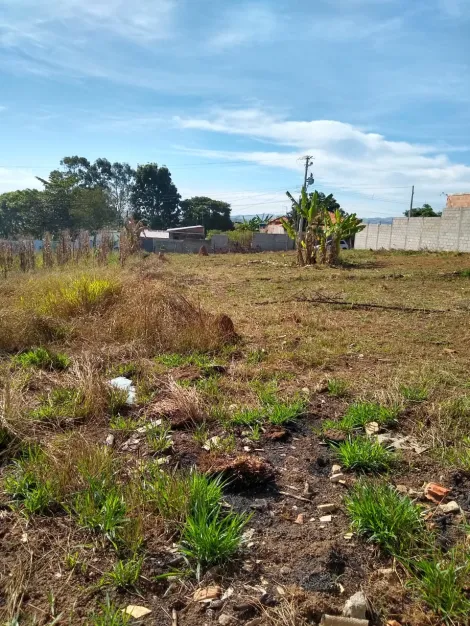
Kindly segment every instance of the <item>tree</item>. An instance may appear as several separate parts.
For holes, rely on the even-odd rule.
[[[0,195],[0,237],[10,239],[22,234],[36,235],[33,221],[42,211],[42,194],[37,190],[26,189],[12,192],[8,192]]]
[[[152,229],[166,229],[178,225],[180,213],[179,208],[180,195],[172,180],[170,171],[164,166],[160,167],[155,163],[137,166],[135,181],[130,197],[130,201],[133,211],[133,217],[138,220],[145,220]]]
[[[244,221],[235,223],[235,229],[245,231],[258,232],[262,224],[265,224],[271,220],[273,216],[271,215],[266,215],[257,215],[248,220],[246,218],[242,218]]]
[[[435,212],[429,204],[426,203],[421,206],[423,207],[415,208],[411,208],[411,216],[409,211],[404,211],[404,215],[408,217],[440,217],[442,214],[442,212]]]
[[[61,165],[65,168],[67,173],[77,178],[77,183],[80,187],[93,188],[98,187],[106,191],[109,195],[108,201],[116,212],[124,219],[129,216],[130,208],[130,197],[135,179],[135,171],[129,164],[117,162],[111,163],[107,158],[99,158],[92,164],[84,157],[72,156],[74,157],[66,157],[61,161]]]
[[[209,198],[197,196],[180,202],[181,214],[181,225],[185,226],[196,225],[203,225],[206,231],[211,230],[216,230],[225,231],[233,229],[233,224],[230,218],[231,208],[230,204]]]

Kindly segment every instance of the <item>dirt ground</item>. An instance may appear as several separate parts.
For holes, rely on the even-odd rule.
[[[401,450],[400,463],[386,479],[433,511],[434,504],[422,498],[423,486],[432,480],[452,489],[448,499],[457,501],[464,517],[470,512],[470,470],[442,458],[442,452],[456,442],[442,409],[445,403],[468,394],[470,339],[470,279],[457,273],[470,267],[469,255],[427,253],[409,254],[349,251],[341,268],[295,268],[293,254],[272,253],[208,256],[168,255],[168,263],[158,265],[152,257],[142,260],[139,270],[142,281],[162,281],[213,314],[227,313],[233,321],[240,340],[232,351],[213,358],[224,367],[211,377],[197,366],[161,367],[158,377],[196,384],[208,408],[212,404],[252,406],[256,397],[254,383],[265,386],[275,379],[278,392],[287,398],[302,393],[308,407],[305,414],[276,439],[268,428],[257,441],[247,438],[243,427],[233,428],[234,443],[227,453],[215,455],[203,449],[194,439],[193,427],[174,428],[168,468],[209,468],[241,456],[263,460],[269,470],[265,476],[246,477],[232,483],[224,496],[227,509],[252,513],[243,550],[230,564],[210,568],[198,582],[194,576],[159,577],[181,567],[174,541],[152,517],[146,518],[144,567],[138,584],[132,591],[105,590],[96,583],[116,560],[107,544],[79,527],[66,512],[26,517],[13,507],[5,492],[0,499],[1,582],[0,609],[9,620],[15,607],[19,621],[5,621],[8,625],[94,624],[89,617],[108,598],[118,606],[143,605],[152,611],[136,623],[160,626],[198,626],[222,623],[252,626],[274,624],[289,626],[318,623],[324,613],[340,614],[346,599],[361,589],[369,599],[371,624],[385,624],[389,619],[408,626],[441,623],[406,585],[406,573],[374,545],[352,534],[342,499],[358,476],[346,472],[343,484],[330,482],[335,454],[318,433],[324,419],[341,419],[350,403],[361,400],[401,404],[400,417],[390,431],[393,436],[413,436],[423,448]],[[115,431],[114,451],[130,469],[152,454],[143,441],[130,451],[122,448],[130,433]],[[103,444],[111,431],[106,419],[76,427],[85,440]],[[220,584],[222,597],[209,604],[193,601],[195,589]],[[406,385],[426,387],[428,397],[420,403],[406,402],[399,391]],[[450,538],[461,518],[435,516],[434,523],[441,526],[441,539]],[[207,438],[226,435],[223,425],[209,415]],[[345,381],[346,390],[343,397],[335,397],[327,390],[330,379]],[[331,519],[319,519],[325,515],[317,506],[331,503]],[[79,565],[67,568],[66,556],[73,553]],[[2,475],[9,471],[10,458],[1,466]],[[470,430],[458,433],[461,438],[470,435]]]

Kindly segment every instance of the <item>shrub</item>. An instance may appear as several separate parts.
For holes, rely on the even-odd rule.
[[[390,469],[394,462],[396,457],[394,453],[386,449],[379,443],[373,441],[365,437],[358,437],[339,444],[336,450],[336,455],[341,464],[344,469],[375,473],[379,473]]]
[[[377,543],[388,553],[397,557],[407,557],[423,536],[423,523],[421,517],[421,508],[413,503],[411,499],[406,496],[399,494],[393,486],[384,484],[359,481],[345,498],[345,502],[348,513],[351,518],[353,527],[359,534],[368,537],[370,541]]]
[[[21,353],[13,358],[14,363],[22,367],[34,367],[51,370],[63,370],[69,367],[70,363],[70,359],[66,355],[58,353],[56,354],[52,353],[45,348],[40,347]]]

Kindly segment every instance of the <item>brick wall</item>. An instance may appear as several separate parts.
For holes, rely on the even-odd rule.
[[[447,201],[446,208],[470,208],[470,196],[469,192],[464,194],[455,194],[447,196]]]

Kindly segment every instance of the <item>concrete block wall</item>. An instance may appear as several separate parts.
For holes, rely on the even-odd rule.
[[[379,230],[377,238],[377,249],[390,249],[392,230],[392,224],[379,224]]]
[[[461,215],[458,250],[462,252],[470,252],[470,208],[461,209]]]
[[[284,234],[253,233],[252,246],[254,249],[258,248],[264,251],[281,251],[292,250],[294,247],[294,241]]]
[[[408,218],[394,218],[392,226],[392,232],[390,249],[406,249],[406,245],[408,224]]]
[[[429,218],[416,218],[418,219],[422,219],[422,227],[421,242],[420,249],[427,250],[438,250],[439,242],[439,237],[441,220],[438,218],[427,217]]]
[[[446,208],[440,218],[410,218],[404,217],[394,218],[392,225],[380,224],[370,224],[355,237],[355,249],[370,249],[375,250],[379,249],[453,251],[470,252],[470,207],[459,208],[451,206]]]
[[[466,208],[470,207],[470,194],[466,193],[461,194],[453,194],[447,196],[446,208]]]

